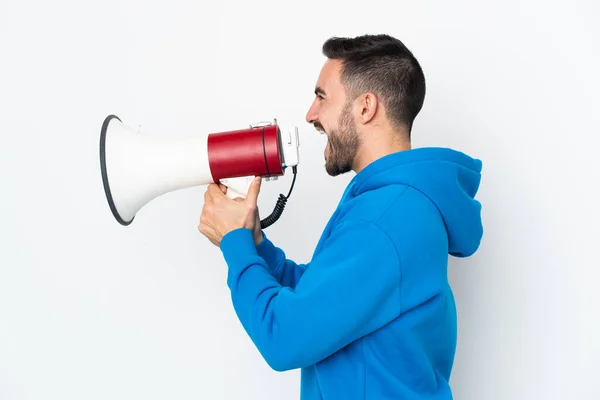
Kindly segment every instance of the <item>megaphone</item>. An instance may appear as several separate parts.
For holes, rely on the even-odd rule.
[[[299,140],[297,126],[282,130],[275,119],[271,122],[260,122],[243,129],[182,137],[148,137],[122,123],[121,119],[114,115],[108,115],[103,122],[100,137],[100,165],[105,195],[114,218],[123,226],[130,225],[140,209],[154,198],[175,190],[214,183],[221,183],[227,187],[226,195],[230,198],[246,197],[250,184],[256,175],[266,180],[275,180],[291,168],[294,174],[290,190],[287,196],[280,194],[273,213],[261,221],[262,229],[272,225],[281,215],[294,185],[299,157]]]

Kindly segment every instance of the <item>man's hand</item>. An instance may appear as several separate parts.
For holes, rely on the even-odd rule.
[[[210,184],[205,193],[205,200],[198,227],[199,232],[208,238],[214,245],[219,246],[223,236],[232,231],[239,228],[247,228],[253,232],[255,244],[258,244],[262,238],[262,233],[260,229],[260,219],[258,213],[257,200],[260,190],[262,180],[260,177],[256,177],[250,186],[246,199],[238,198],[232,200],[225,195],[227,188],[222,185]]]
[[[254,227],[253,232],[253,236],[255,245],[258,246],[263,239],[263,235],[261,226],[260,211],[257,206],[256,215],[255,219],[256,218]],[[226,186],[222,184],[219,184],[219,186],[222,191],[222,192],[226,194],[227,190]],[[243,202],[244,200],[245,199],[239,197],[233,199],[234,201]]]

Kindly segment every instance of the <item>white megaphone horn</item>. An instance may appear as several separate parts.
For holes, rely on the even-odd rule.
[[[281,194],[272,214],[261,221],[262,229],[272,225],[280,216],[293,188],[299,157],[299,140],[297,126],[281,130],[276,121],[253,124],[245,129],[179,138],[166,138],[148,137],[126,126],[116,115],[109,115],[103,122],[100,138],[100,165],[105,194],[112,214],[120,224],[126,226],[130,224],[139,210],[151,200],[168,192],[185,188],[213,183],[220,183],[228,187],[226,194],[229,198],[246,197],[249,186],[255,176],[260,176],[267,180],[275,180],[291,166],[294,174],[290,190],[287,196]]]

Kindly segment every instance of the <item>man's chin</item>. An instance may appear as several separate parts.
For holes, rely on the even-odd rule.
[[[350,170],[349,168],[341,168],[338,166],[334,165],[330,165],[330,163],[326,161],[325,165],[325,169],[328,175],[329,175],[333,177],[344,174]]]

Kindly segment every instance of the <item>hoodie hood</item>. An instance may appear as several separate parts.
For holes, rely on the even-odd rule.
[[[425,195],[436,205],[444,220],[449,239],[449,254],[458,257],[468,257],[478,249],[483,233],[480,202],[475,199],[481,179],[482,162],[461,152],[446,148],[417,148],[387,155],[371,163],[357,174],[350,183],[348,194],[353,197],[365,192],[388,185],[399,184],[410,186]]]

